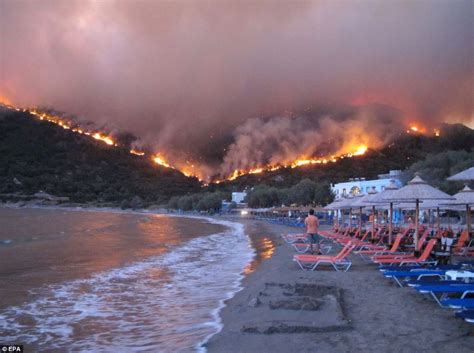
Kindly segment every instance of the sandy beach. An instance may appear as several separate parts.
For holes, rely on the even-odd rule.
[[[325,267],[313,272],[301,271],[292,260],[294,250],[281,239],[280,233],[299,233],[299,229],[236,217],[215,217],[219,219],[241,222],[257,255],[247,267],[241,285],[243,289],[225,303],[220,315],[223,326],[222,330],[211,338],[205,346],[209,352],[338,352],[474,352],[474,327],[454,317],[452,310],[440,308],[430,297],[424,296],[409,288],[400,288],[380,274],[375,266],[365,263],[358,256],[352,255],[353,267],[346,273],[335,272],[331,267]],[[32,299],[31,289],[83,277],[166,251],[160,237],[135,237],[138,227],[153,227],[153,223],[146,220],[147,215],[105,212],[99,219],[96,213],[49,210],[28,210],[2,209],[4,224],[0,239],[7,248],[13,245],[4,243],[13,238],[16,253],[5,252],[0,260],[2,281],[0,309]],[[185,233],[192,237],[223,230],[221,226],[203,223],[197,231],[191,219],[181,218],[179,223],[170,218],[164,223],[167,243],[178,241],[177,233]],[[55,222],[49,222],[56,212],[62,212]],[[16,231],[17,225],[21,225],[22,232]],[[147,229],[152,234],[159,230]]]
[[[246,229],[254,244],[259,244],[256,270],[248,274],[242,284],[244,289],[226,302],[227,306],[220,312],[225,328],[211,339],[207,346],[209,352],[241,352],[245,353],[280,352],[438,352],[474,353],[474,329],[472,325],[454,317],[453,310],[440,308],[433,300],[409,288],[400,288],[379,274],[376,266],[365,263],[355,255],[350,255],[354,266],[346,273],[335,272],[330,266],[313,272],[301,271],[292,260],[293,251],[280,237],[281,233],[294,233],[297,229],[254,221],[245,221]],[[273,256],[268,258],[269,247],[263,244],[275,244]]]

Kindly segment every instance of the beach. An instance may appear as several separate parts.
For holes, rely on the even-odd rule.
[[[295,233],[300,229],[252,221],[247,221],[246,226],[249,234],[256,239],[263,236],[275,244],[275,250],[272,257],[261,262],[255,271],[247,275],[242,284],[244,289],[227,302],[221,313],[224,326],[222,331],[211,339],[207,346],[209,353],[220,352],[250,353],[265,352],[279,353],[290,352],[407,352],[449,352],[474,353],[474,328],[469,324],[454,317],[453,310],[440,308],[431,297],[422,295],[410,288],[399,288],[394,282],[384,278],[374,265],[367,264],[355,255],[351,255],[354,264],[347,273],[335,272],[332,267],[323,267],[313,272],[303,271],[291,260],[294,252],[280,237],[280,233]]]
[[[336,272],[330,267],[323,267],[313,272],[303,271],[291,260],[294,252],[279,234],[300,232],[302,228],[294,228],[238,217],[217,216],[205,219],[95,210],[89,212],[55,209],[0,209],[4,227],[1,232],[0,278],[2,282],[0,301],[1,332],[3,337],[15,337],[31,351],[76,351],[113,350],[172,352],[294,352],[474,352],[474,330],[472,326],[454,317],[452,310],[440,308],[432,299],[408,288],[400,288],[380,274],[377,269],[351,254],[353,265],[347,273]]]

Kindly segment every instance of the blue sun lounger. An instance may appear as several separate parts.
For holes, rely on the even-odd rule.
[[[403,287],[403,279],[408,278],[415,278],[419,280],[424,277],[432,277],[443,278],[447,270],[425,269],[416,269],[418,270],[406,271],[387,271],[382,274],[387,278],[391,278],[401,287]]]
[[[463,310],[465,311],[456,312],[455,315],[457,317],[463,318],[465,321],[470,323],[474,323],[474,310]]]
[[[460,299],[447,299],[441,300],[441,304],[446,307],[448,307],[456,309],[473,309],[474,311],[474,298],[464,298]]]
[[[427,286],[445,285],[460,284],[467,284],[463,281],[459,280],[446,280],[442,279],[435,281],[430,280],[426,280],[416,279],[418,280],[413,280],[405,281],[405,283],[408,287]]]
[[[461,269],[464,267],[461,263],[456,265],[443,265],[431,266],[433,265],[427,266],[402,266],[404,267],[396,266],[380,266],[379,269],[381,272],[394,271],[408,271],[415,270],[419,271],[426,270],[456,270]]]
[[[441,300],[447,299],[449,294],[461,294],[461,299],[463,299],[467,294],[474,293],[474,284],[458,284],[446,285],[441,284],[437,285],[422,286],[422,285],[414,287],[414,288],[421,293],[428,293],[432,295],[432,296],[439,305],[442,307]],[[437,295],[440,295],[439,299]]]

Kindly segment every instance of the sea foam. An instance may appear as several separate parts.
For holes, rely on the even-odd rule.
[[[182,352],[205,351],[204,344],[223,327],[218,314],[225,302],[241,289],[240,284],[245,266],[252,260],[254,253],[245,234],[243,225],[238,223],[209,219],[208,221],[225,225],[227,229],[221,233],[196,238],[181,244],[162,255],[145,259],[127,266],[95,274],[91,278],[75,280],[42,288],[38,293],[38,298],[20,306],[7,308],[0,313],[0,335],[3,342],[18,342],[42,351],[49,350],[116,352],[124,351],[143,352]]]

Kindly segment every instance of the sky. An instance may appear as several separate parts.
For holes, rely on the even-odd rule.
[[[385,143],[390,136],[387,132],[413,122],[433,126],[441,122],[462,122],[474,128],[474,26],[472,18],[474,3],[470,0],[388,1],[321,1],[219,0],[209,1],[95,0],[0,0],[0,97],[22,106],[47,106],[83,117],[109,129],[132,132],[138,138],[137,143],[161,152],[177,164],[186,160],[198,163],[201,174],[228,173],[234,169],[254,167],[270,161],[280,163],[302,155],[318,155],[342,150],[356,138],[375,146]]]

